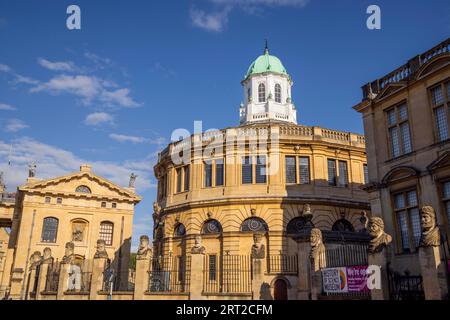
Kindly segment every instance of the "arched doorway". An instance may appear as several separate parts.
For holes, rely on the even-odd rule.
[[[275,281],[274,286],[274,300],[288,300],[287,289],[287,283],[283,279],[279,279]]]

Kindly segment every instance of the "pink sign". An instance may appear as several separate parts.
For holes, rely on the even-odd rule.
[[[367,275],[366,273],[368,266],[353,266],[351,267],[347,267],[347,275],[348,291],[351,292],[368,292],[369,290],[367,286]]]

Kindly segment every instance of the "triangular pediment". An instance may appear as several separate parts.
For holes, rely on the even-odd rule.
[[[20,187],[19,190],[29,192],[33,192],[49,194],[57,194],[70,195],[78,197],[93,198],[108,198],[127,199],[131,201],[139,202],[141,198],[132,191],[133,190],[121,187],[106,179],[89,172],[80,172],[69,175],[46,180],[42,180],[28,183]]]
[[[408,84],[404,81],[399,81],[401,82],[392,83],[388,84],[378,95],[375,99],[380,100],[406,87],[407,85]]]
[[[417,177],[419,173],[415,168],[405,166],[401,166],[393,169],[386,174],[382,181],[384,185],[385,184],[391,184],[402,181],[406,180],[413,177]]]
[[[433,172],[443,168],[447,168],[450,167],[450,153],[448,150],[441,155],[427,167],[428,171]]]

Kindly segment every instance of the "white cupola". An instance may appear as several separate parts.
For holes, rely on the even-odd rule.
[[[259,56],[250,66],[244,79],[241,83],[244,89],[244,102],[240,107],[240,124],[245,124],[270,120],[280,121],[297,124],[296,113],[296,109],[292,102],[291,95],[292,80],[280,60],[276,57],[269,54],[269,50],[266,41],[266,47],[263,55]]]

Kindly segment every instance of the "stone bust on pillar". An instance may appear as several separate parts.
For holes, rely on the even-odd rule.
[[[52,264],[54,260],[52,256],[51,248],[47,247],[43,250],[43,256],[42,263],[45,264]]]
[[[100,239],[98,240],[97,241],[96,252],[94,256],[94,259],[100,259],[100,258],[104,259],[108,259],[108,255],[106,249],[106,243],[104,240]]]
[[[194,245],[191,250],[191,254],[205,254],[205,250],[206,250],[204,246],[202,246],[202,239],[200,234],[199,234],[195,236],[195,241]]]
[[[32,270],[36,270],[37,267],[41,264],[42,260],[41,253],[38,251],[37,251],[32,254],[30,261],[31,259],[31,264],[30,269]]]
[[[382,252],[384,248],[386,248],[392,241],[392,237],[386,233],[385,234],[384,227],[384,222],[381,218],[377,217],[370,217],[368,225],[368,231],[371,238],[369,245],[368,250],[370,254],[374,254]]]
[[[138,260],[143,260],[151,256],[152,252],[152,251],[149,245],[149,237],[145,235],[144,235],[140,237],[140,242],[137,253],[136,258]]]
[[[422,235],[421,233],[420,247],[436,247],[440,245],[440,235],[439,228],[436,223],[436,217],[435,210],[430,206],[426,206],[421,209],[420,213],[421,221]]]
[[[251,257],[254,259],[264,259],[265,257],[265,246],[262,242],[263,238],[263,235],[261,234],[256,233],[253,235],[253,239],[254,243],[252,247],[251,253]]]
[[[322,269],[320,268],[325,268],[326,266],[325,246],[323,242],[323,238],[321,230],[314,227],[311,231],[310,238],[311,248],[310,257],[311,263],[315,270]]]
[[[63,263],[67,264],[71,264],[74,262],[75,254],[74,256],[74,251],[75,247],[73,242],[67,242],[65,246],[65,254],[62,260]]]

